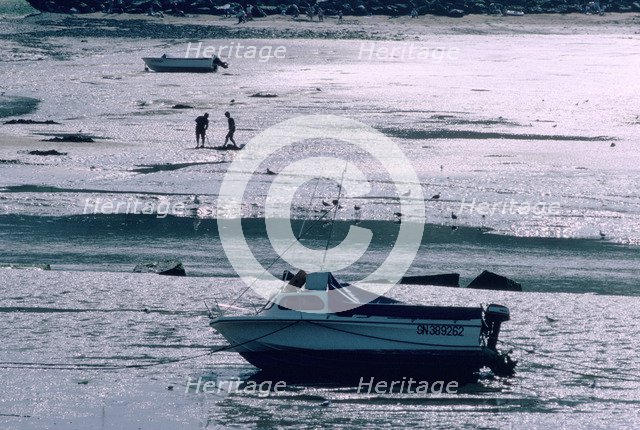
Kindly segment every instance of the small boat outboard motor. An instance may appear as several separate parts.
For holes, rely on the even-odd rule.
[[[495,304],[489,304],[485,310],[484,315],[484,323],[486,331],[489,335],[487,345],[491,349],[495,351],[502,321],[503,322],[510,320],[510,313],[508,308],[504,306]]]
[[[508,308],[504,306],[495,304],[489,304],[484,312],[483,330],[487,335],[487,348],[495,352],[495,356],[493,357],[489,366],[496,376],[514,376],[517,361],[513,360],[509,355],[511,351],[504,353],[498,352],[496,348],[502,322],[510,320],[510,313]]]

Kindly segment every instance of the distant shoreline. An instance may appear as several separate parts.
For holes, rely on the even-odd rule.
[[[385,16],[345,17],[342,23],[338,23],[335,17],[327,16],[324,22],[309,21],[305,18],[294,19],[286,16],[270,16],[239,25],[236,19],[217,16],[197,15],[182,17],[165,16],[159,17],[131,14],[111,14],[99,13],[76,15],[41,13],[28,16],[15,23],[21,26],[27,25],[32,28],[25,31],[39,37],[78,37],[82,38],[103,37],[116,38],[183,39],[187,40],[243,38],[268,39],[355,39],[424,41],[431,36],[452,35],[539,34],[543,35],[560,34],[574,35],[579,34],[615,34],[640,35],[640,14],[608,14],[604,16],[577,14],[562,15],[552,14],[527,15],[519,17],[508,16],[468,15],[461,18],[454,18],[429,15],[416,18],[404,17],[390,18]]]

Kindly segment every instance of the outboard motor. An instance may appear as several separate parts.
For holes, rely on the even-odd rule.
[[[510,319],[510,313],[508,308],[504,306],[495,304],[489,304],[485,310],[484,315],[484,322],[488,335],[487,347],[496,351],[496,347],[500,331],[501,323]]]
[[[510,355],[511,351],[507,352],[499,352],[496,348],[502,322],[510,320],[510,313],[508,308],[504,306],[495,304],[489,304],[484,311],[483,331],[488,335],[487,343],[487,347],[492,353],[488,365],[496,376],[510,377],[514,375],[517,361],[511,359]]]

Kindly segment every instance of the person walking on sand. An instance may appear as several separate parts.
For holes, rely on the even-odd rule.
[[[240,148],[237,144],[234,139],[234,135],[236,128],[235,124],[235,120],[231,117],[230,113],[228,111],[224,114],[228,121],[228,132],[225,138],[225,143],[224,141],[223,147],[226,147],[229,140],[231,141],[233,145],[237,148]]]
[[[237,14],[238,22],[237,24],[241,24],[246,22],[246,14],[242,6]]]
[[[196,125],[196,149],[201,147],[204,148],[205,146],[206,131],[209,125],[209,119],[208,121],[209,114],[205,113],[204,115],[200,116],[195,119]],[[200,146],[200,138],[202,142],[202,146]]]

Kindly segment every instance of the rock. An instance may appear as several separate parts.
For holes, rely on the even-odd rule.
[[[365,16],[368,14],[367,9],[364,5],[360,4],[361,5],[356,6],[353,12],[354,15],[361,16]]]
[[[448,18],[449,17],[458,18],[464,17],[465,13],[463,10],[459,9],[450,9],[447,13]]]
[[[134,273],[156,273],[160,275],[173,276],[186,276],[186,272],[181,262],[176,260],[165,260],[162,261],[138,264],[133,270]]]
[[[95,141],[91,137],[79,134],[70,134],[72,135],[57,136],[50,139],[44,139],[41,141],[50,142],[62,142],[83,143],[91,143]]]
[[[51,150],[33,150],[28,152],[29,155],[46,156],[64,156],[68,154],[65,152],[58,152],[57,150],[53,149]]]
[[[272,98],[279,97],[275,94],[265,93],[260,92],[249,96],[249,97],[258,98]]]
[[[189,105],[183,104],[177,104],[173,106],[172,105],[172,109],[193,109],[193,107]]]
[[[459,287],[459,281],[460,275],[457,273],[451,273],[449,274],[426,275],[410,276],[406,276],[402,277],[399,283],[405,285],[432,285],[436,286]]]
[[[45,271],[47,271],[51,270],[50,264],[9,264],[7,265],[0,266],[1,267],[11,269],[36,270]]]
[[[468,285],[467,288],[476,289],[484,289],[506,291],[522,291],[522,285],[506,277],[485,270]]]
[[[27,119],[18,119],[16,120],[12,120],[4,122],[5,125],[13,125],[17,124],[22,125],[32,125],[36,124],[55,125],[59,125],[60,123],[50,120],[42,121]]]

